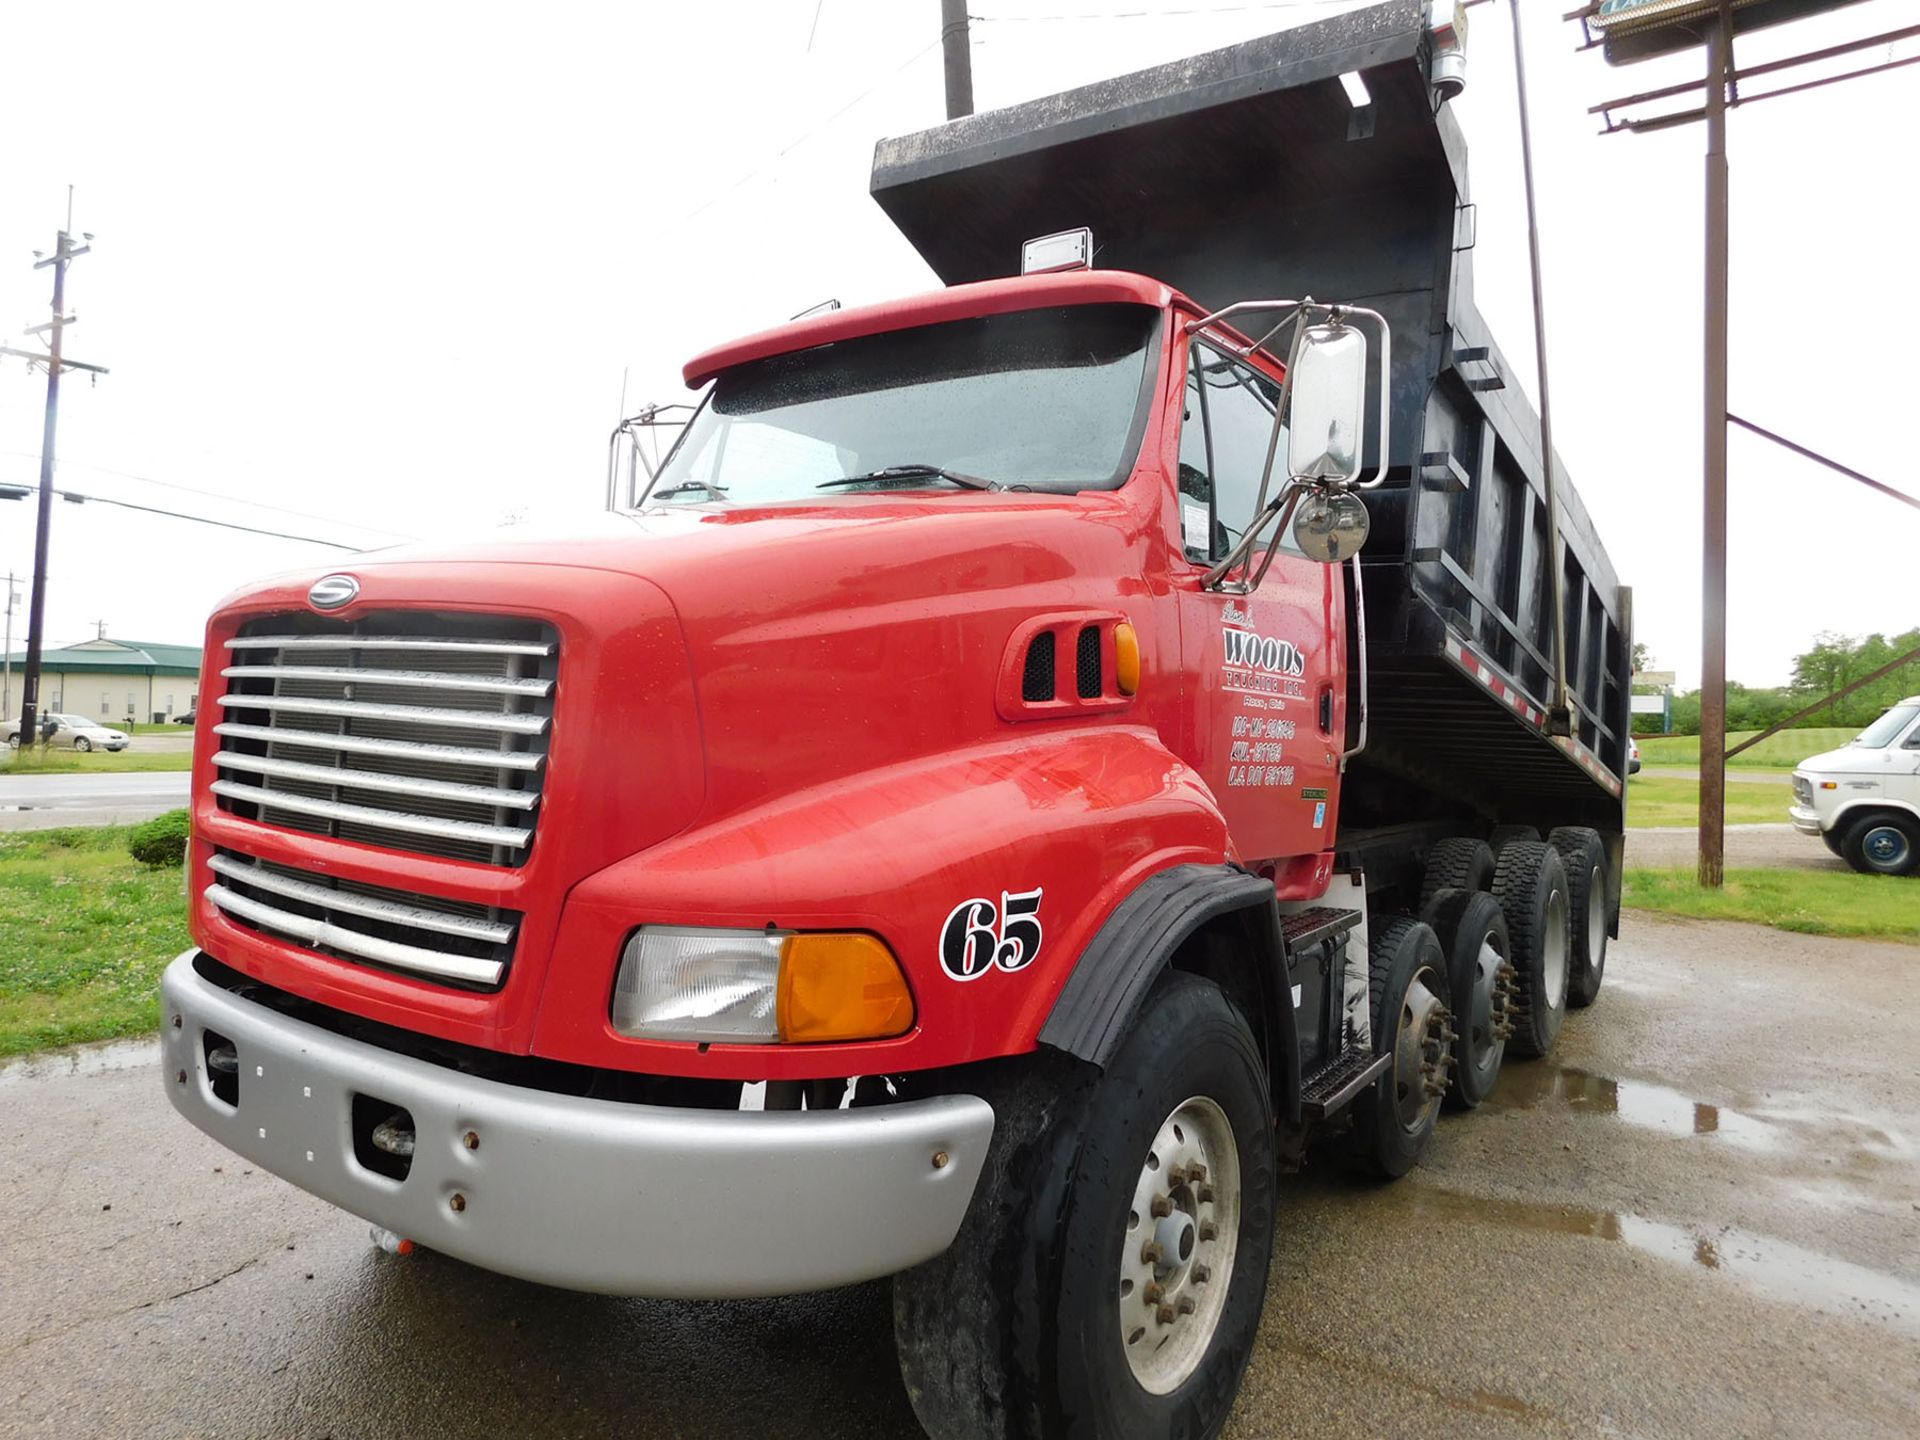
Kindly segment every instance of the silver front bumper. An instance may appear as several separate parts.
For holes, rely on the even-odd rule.
[[[1822,826],[1817,811],[1796,804],[1789,808],[1789,817],[1796,831],[1804,835],[1817,836],[1822,835]]]
[[[730,1298],[803,1292],[884,1276],[930,1259],[949,1246],[970,1203],[995,1122],[987,1101],[963,1094],[839,1112],[741,1112],[637,1105],[559,1095],[479,1078],[343,1037],[234,995],[197,973],[192,949],[169,965],[162,984],[164,1082],[176,1110],[230,1149],[312,1193],[422,1245],[502,1273],[570,1289],[676,1298]],[[418,1139],[407,1179],[397,1182],[363,1167],[355,1157],[351,1103],[357,1093],[410,1110]],[[207,1030],[232,1041],[240,1061],[237,1106],[216,1097],[204,1061]]]

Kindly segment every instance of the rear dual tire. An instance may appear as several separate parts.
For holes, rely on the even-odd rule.
[[[1557,850],[1537,840],[1515,839],[1499,849],[1492,893],[1506,920],[1512,946],[1510,958],[1516,970],[1511,1054],[1524,1058],[1542,1057],[1551,1049],[1563,1022],[1568,998],[1571,960],[1571,897],[1563,863]]]
[[[1560,855],[1566,874],[1570,903],[1568,1004],[1574,1008],[1586,1008],[1597,998],[1603,978],[1610,927],[1611,892],[1608,877],[1608,861],[1603,840],[1597,831],[1582,827],[1558,827],[1549,833],[1548,842]]]
[[[1456,1035],[1447,1101],[1455,1109],[1475,1109],[1492,1092],[1501,1067],[1509,1024],[1509,999],[1514,973],[1509,957],[1512,946],[1503,912],[1491,895],[1482,891],[1448,889],[1438,892],[1423,909],[1421,918],[1432,927],[1444,954]]]
[[[1447,1083],[1453,1037],[1445,956],[1432,927],[1408,916],[1389,919],[1372,937],[1370,951],[1370,996],[1372,1033],[1376,1055],[1392,1053],[1394,1061],[1354,1107],[1354,1152],[1361,1166],[1383,1180],[1399,1178],[1421,1160],[1432,1137]]]

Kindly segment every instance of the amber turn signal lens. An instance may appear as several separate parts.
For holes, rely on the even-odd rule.
[[[1116,678],[1119,691],[1125,695],[1134,695],[1138,690],[1140,678],[1140,652],[1137,634],[1131,623],[1121,622],[1114,627]]]
[[[879,939],[863,934],[798,934],[784,940],[777,988],[777,1021],[783,1042],[821,1042],[888,1038],[905,1033],[913,1024],[915,1004],[893,953]]]

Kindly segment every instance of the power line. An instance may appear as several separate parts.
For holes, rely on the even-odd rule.
[[[727,199],[750,182],[774,170],[785,157],[815,136],[831,126],[856,107],[896,81],[901,74],[941,44],[941,38],[937,36],[916,51],[874,85],[854,97],[841,107],[777,151],[769,160],[743,174],[732,184],[683,216],[680,223],[685,224]]]
[[[1263,3],[1247,3],[1202,7],[1186,7],[1146,10],[1069,12],[1033,15],[974,15],[969,18],[979,23],[1041,23],[1127,19],[1151,19],[1231,14],[1356,4],[1358,0],[1263,0]]]
[[[64,468],[80,468],[94,473],[111,475],[159,487],[328,524],[342,524],[374,533],[408,540],[420,538],[405,532],[398,532],[348,521],[343,522],[337,517],[305,512],[228,494],[161,480],[133,472],[70,460],[62,463]],[[0,453],[24,458],[37,459],[37,454],[9,449]]]
[[[103,504],[260,535],[318,544],[348,551],[361,551],[363,547],[311,536],[265,529],[126,501],[56,488],[53,493],[70,502]]]

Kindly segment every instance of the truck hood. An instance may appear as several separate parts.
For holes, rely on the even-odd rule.
[[[880,556],[924,532],[949,527],[973,530],[982,520],[1004,538],[1010,515],[1017,523],[1040,512],[1056,518],[1075,511],[1115,514],[1121,509],[1114,493],[1063,495],[1031,492],[908,497],[862,496],[831,502],[799,502],[755,507],[679,506],[642,512],[605,513],[560,522],[504,528],[462,538],[409,544],[365,552],[312,575],[380,566],[445,563],[555,565],[641,576],[666,586],[673,576],[729,564],[754,565],[777,551],[784,558],[818,540],[858,537]],[[282,582],[304,571],[273,578]]]

